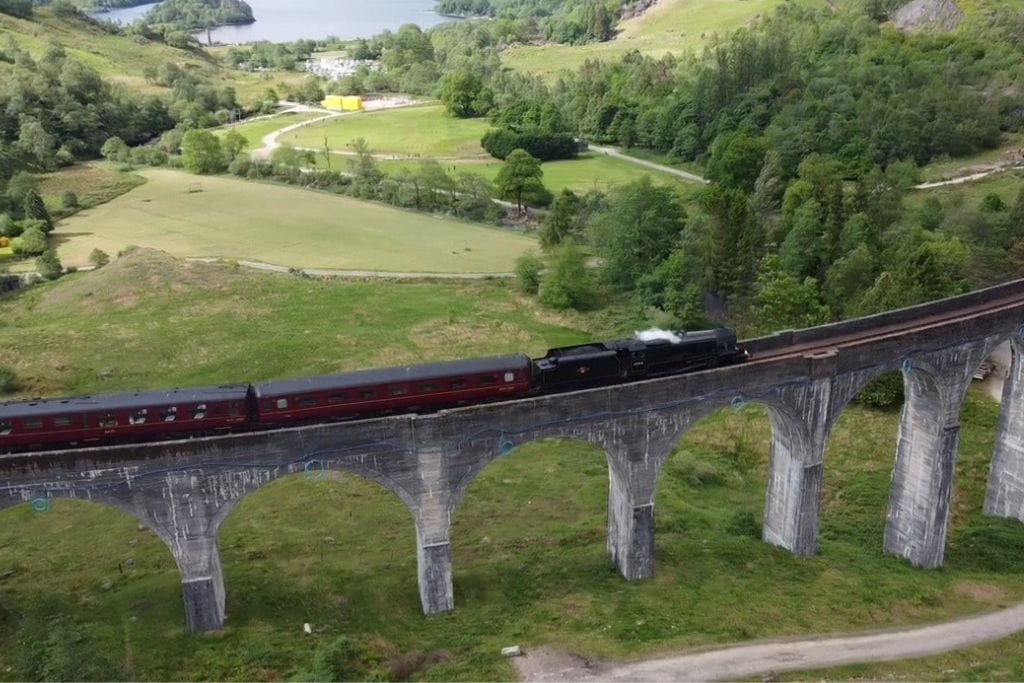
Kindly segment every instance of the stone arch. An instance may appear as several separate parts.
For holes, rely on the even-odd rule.
[[[381,470],[365,464],[349,462],[359,456],[349,456],[345,458],[332,458],[319,454],[318,458],[304,458],[285,467],[275,467],[269,470],[271,475],[254,486],[247,487],[243,494],[228,500],[219,507],[211,519],[210,532],[214,537],[218,537],[220,528],[225,520],[229,517],[240,502],[270,484],[287,477],[303,474],[315,479],[332,471],[339,471],[358,476],[365,480],[372,481],[391,493],[403,503],[416,522],[417,499],[401,484]],[[304,464],[314,460],[320,462],[322,466],[309,470]]]
[[[288,567],[291,562],[310,567],[319,567],[326,553],[328,569],[334,564],[343,574],[333,575],[329,572],[300,572],[276,589],[280,595],[295,598],[322,585],[337,584],[339,594],[350,595],[349,581],[363,582],[373,575],[388,574],[386,581],[416,591],[416,569],[411,567],[417,555],[414,519],[406,502],[380,481],[352,468],[330,467],[324,470],[328,475],[312,477],[301,470],[285,472],[235,501],[227,515],[219,522],[215,540],[219,559],[230,580],[235,579],[248,586],[252,585],[254,572],[276,571],[279,566]],[[388,554],[371,553],[370,548],[380,546],[369,531],[377,522],[389,548]],[[272,511],[277,521],[269,534],[263,519]],[[233,610],[240,610],[235,595],[232,591]],[[332,473],[344,473],[344,478],[328,476]],[[339,583],[337,576],[349,577],[344,583]],[[247,597],[243,602],[249,603],[260,598]],[[245,540],[244,549],[239,547],[239,539]],[[238,506],[243,498],[249,504]]]
[[[513,556],[469,564],[465,561],[480,551],[481,543],[495,544],[496,549],[509,544],[518,545],[522,539],[533,536],[540,543],[549,542],[567,520],[586,519],[586,537],[570,541],[576,552],[583,552],[590,562],[595,559],[592,533],[601,533],[607,524],[604,499],[609,488],[609,454],[597,439],[565,435],[531,433],[520,438],[514,447],[494,457],[486,457],[486,466],[474,470],[473,475],[461,482],[451,518],[452,554],[460,556],[465,570],[460,581],[460,600],[490,585],[515,583],[532,574],[535,567],[518,559],[526,551],[516,552]],[[486,513],[495,495],[507,499],[504,509],[510,509],[510,516],[492,520]],[[543,564],[557,566],[562,553],[533,547],[538,556],[547,558]],[[576,490],[585,491],[585,495],[565,495]],[[553,483],[545,486],[541,479]],[[494,566],[505,566],[497,571]]]

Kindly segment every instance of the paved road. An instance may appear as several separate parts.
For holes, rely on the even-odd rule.
[[[610,156],[654,170],[676,176],[685,180],[704,184],[708,184],[709,181],[697,175],[678,169],[664,165],[630,156],[619,151],[613,148],[588,145],[588,150]]]
[[[645,681],[735,680],[782,672],[826,668],[860,663],[883,662],[927,656],[997,640],[1024,630],[1024,603],[998,612],[915,629],[877,631],[861,635],[783,642],[768,642],[620,665],[597,665],[580,662],[576,667],[534,673],[525,680],[540,681],[564,680]]]

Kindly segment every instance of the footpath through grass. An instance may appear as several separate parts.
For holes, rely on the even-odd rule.
[[[537,244],[533,239],[506,231],[309,190],[223,177],[203,177],[165,169],[141,171],[148,183],[103,205],[80,213],[60,223],[55,232],[59,255],[65,265],[86,265],[90,251],[97,247],[113,255],[129,245],[154,247],[182,257],[216,257],[258,261],[299,268],[445,273],[510,272],[517,257]]]
[[[978,392],[971,392],[965,409],[946,567],[923,571],[880,553],[898,415],[851,408],[840,420],[827,453],[820,555],[801,559],[759,541],[768,456],[769,420],[757,406],[719,412],[696,425],[667,465],[657,489],[656,579],[625,583],[611,567],[605,549],[607,470],[602,452],[574,441],[526,444],[492,464],[472,486],[454,518],[452,533],[456,611],[426,620],[419,610],[413,523],[403,504],[382,488],[345,473],[319,482],[299,475],[271,484],[243,501],[226,522],[220,538],[228,595],[227,630],[200,638],[185,633],[178,572],[163,543],[124,514],[82,501],[57,501],[49,512],[35,515],[26,504],[0,513],[0,679],[280,679],[316,675],[432,680],[512,679],[514,673],[498,649],[504,645],[549,646],[599,658],[635,658],[682,647],[920,623],[997,608],[1024,599],[1024,525],[980,515],[998,409]],[[88,391],[235,381],[512,351],[542,352],[543,348],[613,335],[613,321],[549,313],[494,282],[447,284],[314,281],[203,264],[182,264],[145,250],[106,266],[0,300],[0,342],[31,392]],[[914,669],[923,678],[935,678],[936,670]],[[313,624],[313,636],[301,633],[304,621]]]
[[[247,140],[243,151],[251,151],[262,147],[262,138],[287,126],[325,116],[323,112],[301,112],[297,113],[284,113],[273,117],[236,125],[221,127],[214,132],[222,137],[230,131],[234,131],[242,135]]]

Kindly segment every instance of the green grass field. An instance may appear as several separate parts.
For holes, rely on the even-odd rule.
[[[703,46],[715,33],[725,33],[744,26],[757,17],[772,11],[787,0],[662,0],[641,16],[620,23],[618,34],[612,41],[575,46],[554,44],[542,46],[520,46],[503,51],[501,58],[503,64],[515,70],[552,77],[562,70],[576,71],[587,60],[614,59],[634,50],[655,57],[671,52],[678,53],[693,51]],[[825,0],[796,0],[808,6],[825,7]]]
[[[567,187],[581,194],[593,189],[606,191],[612,187],[634,181],[645,175],[649,176],[656,182],[688,186],[693,185],[673,176],[642,167],[620,159],[589,153],[572,160],[545,162],[541,166],[544,173],[543,182],[554,194]],[[482,159],[446,159],[439,162],[450,175],[465,171],[473,172],[493,181],[504,162],[489,157]],[[379,168],[392,176],[404,170],[415,171],[420,163],[415,160],[385,160],[378,160]],[[353,156],[332,154],[331,169],[344,170],[350,166]],[[326,168],[322,153],[315,156],[315,167]]]
[[[94,247],[114,254],[130,245],[154,247],[178,256],[215,257],[261,261],[290,267],[445,273],[460,272],[508,272],[519,255],[536,245],[535,240],[510,232],[308,190],[221,177],[200,177],[168,169],[142,171],[148,183],[110,202],[62,221],[55,232],[59,256],[66,265],[84,265]]]
[[[907,207],[913,209],[919,208],[927,198],[937,198],[946,206],[956,208],[960,207],[977,208],[986,194],[993,193],[998,194],[1007,206],[1012,206],[1019,192],[1024,186],[1024,170],[1012,170],[997,173],[976,181],[924,190],[916,190],[907,196]]]
[[[450,157],[487,156],[480,146],[480,139],[490,126],[485,119],[459,119],[447,116],[441,104],[351,115],[304,128],[282,136],[278,141],[300,147],[323,148],[325,135],[331,148],[339,151],[344,150],[357,138],[363,137],[374,152],[390,154],[417,155],[425,157]]]
[[[214,132],[221,137],[233,130],[245,137],[247,143],[244,149],[250,151],[261,147],[263,137],[283,128],[298,123],[322,117],[323,113],[310,112],[306,113],[288,113],[257,121],[221,127]]]
[[[75,193],[81,208],[85,209],[94,207],[109,201],[145,183],[145,179],[137,173],[118,170],[113,163],[94,162],[75,165],[52,173],[38,176],[40,192],[51,214],[60,215],[66,213],[62,198],[65,191],[71,191]]]

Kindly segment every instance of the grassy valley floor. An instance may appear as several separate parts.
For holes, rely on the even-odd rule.
[[[751,639],[916,624],[997,608],[1024,599],[1024,525],[980,515],[999,408],[973,390],[964,408],[946,567],[927,572],[880,553],[899,414],[850,408],[838,423],[826,455],[821,554],[801,559],[759,541],[768,458],[769,419],[757,406],[721,411],[696,425],[667,464],[657,490],[656,579],[625,583],[609,564],[605,548],[607,469],[602,452],[577,442],[526,443],[490,466],[471,487],[452,524],[456,612],[426,620],[419,610],[413,523],[401,502],[379,487],[342,472],[320,481],[297,475],[274,483],[245,499],[228,518],[220,538],[228,595],[228,623],[224,632],[198,637],[185,633],[179,578],[170,553],[157,538],[123,514],[83,501],[58,501],[42,515],[24,505],[0,513],[0,679],[274,679],[336,677],[435,680],[511,679],[514,674],[499,647],[545,645],[597,658],[636,658],[670,650]],[[547,347],[622,333],[621,321],[547,312],[498,283],[446,284],[314,281],[203,264],[183,264],[158,253],[141,250],[94,273],[80,273],[0,301],[0,343],[32,393],[79,392],[248,380],[511,351],[539,354]],[[312,623],[313,636],[302,634],[302,623]]]
[[[87,265],[89,253],[96,247],[113,255],[130,245],[158,248],[177,256],[245,259],[298,268],[310,268],[449,273],[510,271],[517,257],[537,244],[531,237],[484,226],[293,187],[251,182],[227,177],[201,177],[170,169],[141,170],[148,183],[107,203],[62,221],[55,232],[59,255],[65,265]]]

